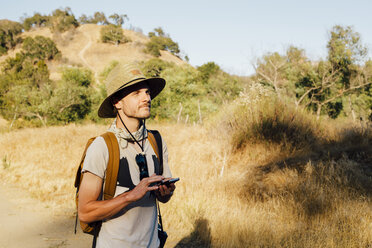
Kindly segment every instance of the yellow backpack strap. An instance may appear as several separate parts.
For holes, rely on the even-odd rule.
[[[152,132],[148,131],[148,139],[158,159],[159,159],[159,151],[157,143],[154,136]]]
[[[97,137],[93,137],[89,139],[87,143],[79,165],[78,170],[76,174],[75,183],[75,187],[77,188],[77,192],[78,191],[82,178],[82,173],[81,173],[83,165],[83,164],[86,154],[88,148],[94,140]]]
[[[118,142],[113,132],[107,132],[101,135],[104,139],[108,148],[109,154],[109,160],[107,165],[106,174],[105,189],[104,187],[103,198],[105,200],[111,199],[114,197],[117,183],[117,178],[120,160],[120,154]]]
[[[163,174],[163,157],[162,140],[160,134],[157,130],[148,130],[148,139],[158,159],[159,163],[159,169],[158,174],[161,175]]]

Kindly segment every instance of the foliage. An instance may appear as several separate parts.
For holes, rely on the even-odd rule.
[[[49,38],[42,36],[35,36],[35,38],[29,37],[25,38],[24,42],[22,47],[25,53],[25,55],[31,58],[35,59],[35,58],[40,60],[43,59],[50,60],[61,57],[60,52],[57,48],[55,43]]]
[[[148,53],[156,57],[160,57],[160,50],[163,50],[168,51],[175,55],[179,57],[180,55],[180,50],[178,45],[179,44],[175,42],[169,37],[170,36],[165,34],[161,27],[154,29],[155,32],[149,32],[150,41],[146,43],[146,47],[144,50],[144,52]]]
[[[214,74],[215,74],[221,70],[219,66],[213,62],[207,62],[209,63],[204,64],[201,66],[197,67],[197,69],[200,73],[201,80],[206,81]]]
[[[20,119],[39,125],[66,123],[83,119],[91,112],[92,104],[94,102],[95,92],[91,85],[93,81],[93,75],[91,71],[85,69],[67,68],[62,71],[62,79],[58,82],[52,82],[49,78],[49,71],[47,66],[45,60],[55,59],[60,53],[51,39],[40,36],[33,38],[29,37],[25,39],[23,46],[23,50],[13,58],[7,58],[3,64],[3,72],[0,76],[0,99],[1,113],[3,117],[13,122]]]
[[[162,93],[153,100],[152,105],[152,114],[154,118],[163,119],[171,119],[179,121],[192,122],[200,122],[207,116],[217,111],[219,107],[222,103],[230,101],[238,95],[242,88],[241,84],[234,78],[220,70],[218,66],[212,62],[200,67],[200,71],[190,66],[178,66],[173,63],[166,62],[156,58],[148,61],[142,64],[141,68],[147,77],[161,77],[165,79],[167,84]]]
[[[87,69],[69,68],[65,68],[62,72],[62,80],[58,82],[58,86],[54,91],[53,97],[50,99],[50,103],[53,107],[52,117],[56,121],[60,122],[67,123],[80,120],[85,118],[91,111],[92,101],[91,97],[94,91],[90,86],[93,80],[93,75],[91,71]]]
[[[54,10],[51,15],[42,15],[39,13],[35,13],[32,17],[28,17],[23,19],[23,27],[27,32],[33,27],[49,27],[52,32],[64,32],[70,29],[78,27],[79,24],[69,7],[63,9],[62,8]]]
[[[84,14],[79,17],[79,23],[82,24],[87,24],[92,23],[90,24],[110,25],[114,25],[120,27],[123,25],[126,20],[129,20],[128,16],[125,14],[119,14],[115,13],[107,17],[113,21],[112,23],[108,21],[108,20],[103,12],[96,12],[92,15],[94,16],[88,16]]]
[[[7,20],[0,20],[0,56],[4,54],[10,49],[15,47],[17,43],[21,43],[21,38],[20,38],[16,36],[22,32],[22,26],[20,23]]]
[[[32,17],[28,17],[24,18],[22,24],[25,31],[29,31],[32,27],[43,27],[47,26],[49,22],[50,16],[46,16],[42,15],[39,13],[35,13]]]
[[[101,34],[101,41],[104,43],[112,43],[116,45],[120,44],[121,43],[125,43],[129,41],[124,35],[121,27],[111,24],[101,28],[100,32]]]
[[[96,24],[100,24],[107,25],[109,24],[105,15],[103,12],[95,12],[92,20],[92,23]]]
[[[146,77],[159,77],[163,71],[167,68],[171,67],[174,65],[170,62],[167,62],[163,60],[161,60],[157,58],[153,58],[142,64],[142,71]]]
[[[316,138],[318,128],[311,116],[299,109],[297,111],[292,104],[286,104],[278,97],[273,89],[258,83],[252,85],[240,93],[239,97],[233,102],[225,107],[220,115],[221,122],[220,125],[224,128],[225,132],[224,137],[232,144],[233,150],[242,149],[248,144],[259,144],[261,143],[269,145],[274,144],[282,144],[287,146],[286,148],[298,149],[300,150],[318,144]]]
[[[64,9],[58,9],[54,10],[50,19],[51,30],[54,31],[60,32],[64,32],[70,29],[78,27],[78,22],[68,6]]]
[[[361,43],[360,35],[350,27],[334,26],[330,32],[330,39],[327,44],[328,52],[328,59],[315,62],[311,62],[306,56],[304,50],[292,46],[287,49],[285,56],[276,52],[272,53],[267,53],[263,57],[258,59],[255,65],[256,73],[253,80],[273,88],[279,98],[287,98],[294,102],[296,106],[302,105],[317,113],[317,118],[324,114],[332,118],[336,118],[341,115],[346,116],[352,116],[355,121],[357,114],[361,118],[365,119],[369,116],[367,103],[369,96],[365,88],[372,83],[372,80],[368,79],[366,67],[367,67],[367,62],[364,66],[360,63],[364,61],[367,50],[365,46]],[[360,108],[362,101],[364,106]]]
[[[1,112],[4,118],[10,120],[19,118],[23,118],[27,120],[38,118],[44,126],[47,120],[46,120],[49,110],[49,103],[52,93],[52,85],[49,79],[49,72],[44,60],[40,60],[34,63],[34,60],[22,53],[18,53],[15,59],[9,58],[5,61],[5,65],[3,69],[3,74],[0,75],[0,84],[2,88],[0,95]]]
[[[108,17],[111,19],[112,19],[115,25],[121,27],[124,23],[125,20],[129,20],[127,16],[128,15],[123,14],[125,15],[120,15],[116,13],[113,14]]]
[[[359,33],[355,32],[351,26],[344,27],[339,25],[336,25],[331,29],[330,34],[330,38],[327,45],[328,53],[328,60],[335,66],[342,68],[358,62],[363,61],[363,60],[367,53],[367,49],[361,42],[361,38]]]

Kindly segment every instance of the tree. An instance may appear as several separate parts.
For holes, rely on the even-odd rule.
[[[67,68],[62,71],[62,79],[59,83],[58,87],[54,90],[53,95],[50,100],[50,105],[54,107],[51,112],[51,116],[57,121],[66,123],[75,121],[83,119],[91,112],[92,104],[92,100],[93,90],[90,86],[93,81],[93,75],[91,71],[86,69],[72,68]]]
[[[158,58],[161,54],[160,55],[160,50],[163,50],[168,51],[175,55],[179,57],[180,55],[180,50],[178,44],[179,43],[174,42],[169,36],[165,34],[161,27],[154,29],[154,32],[149,32],[148,36],[150,37],[150,41],[146,43],[146,47],[144,50],[144,52],[148,53]]]
[[[60,53],[56,46],[56,44],[49,38],[42,36],[35,36],[35,38],[29,37],[28,37],[24,40],[23,45],[22,47],[26,55],[27,56],[31,58],[43,59],[50,60],[54,59],[58,56],[60,56]]]
[[[22,32],[22,26],[20,23],[7,20],[0,20],[0,55],[4,54],[10,49],[15,47],[17,43],[21,43],[21,39],[16,36]]]
[[[92,19],[92,23],[97,24],[107,25],[110,23],[107,20],[107,19],[104,13],[102,12],[95,12],[93,17]]]
[[[216,74],[220,71],[221,71],[220,67],[215,63],[213,62],[209,62],[207,63],[202,65],[198,67],[197,68],[197,69],[200,73],[200,77],[202,81],[207,82],[211,76]]]
[[[81,24],[85,24],[90,23],[90,19],[84,14],[83,14],[79,17],[78,22]]]
[[[69,7],[64,8],[66,9],[57,9],[53,11],[52,15],[49,20],[52,31],[64,32],[70,29],[75,28],[79,26],[79,24]]]
[[[117,45],[121,44],[119,43],[124,43],[130,41],[124,36],[122,28],[120,26],[116,26],[112,24],[111,24],[101,28],[100,32],[101,34],[101,41],[104,43],[111,43]]]
[[[26,31],[28,31],[33,27],[43,27],[47,26],[50,20],[48,19],[51,17],[43,15],[40,14],[40,13],[36,13],[31,17],[24,18],[22,23],[23,27]]]
[[[124,23],[125,20],[129,20],[127,16],[128,15],[121,15],[114,13],[114,14],[109,16],[109,18],[113,20],[115,25],[121,27]]]
[[[344,67],[363,61],[367,53],[367,49],[361,42],[361,38],[359,33],[354,31],[352,27],[349,26],[345,27],[339,25],[335,25],[330,31],[330,38],[327,45],[328,53],[328,59],[334,67],[342,69]]]
[[[280,55],[280,54],[276,52],[274,53],[269,53],[263,56],[263,58],[257,60],[256,64],[253,65],[257,76],[257,80],[262,83],[272,86],[279,97],[281,96],[281,87],[285,84],[286,80],[285,70],[287,65],[287,61],[285,56]]]
[[[364,75],[363,69],[357,64],[363,61],[367,51],[365,47],[361,43],[359,34],[353,31],[351,27],[334,26],[330,32],[330,39],[327,44],[328,52],[328,61],[321,61],[304,71],[305,73],[296,83],[296,105],[303,103],[317,113],[317,118],[319,118],[322,112],[327,113],[330,117],[335,118],[344,110],[346,104],[349,105],[349,110],[355,121],[355,115],[353,103],[356,99],[350,95],[357,94],[372,83]],[[348,102],[344,101],[348,98]]]

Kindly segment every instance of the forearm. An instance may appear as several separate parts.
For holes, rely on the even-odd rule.
[[[130,198],[127,192],[109,200],[100,201],[98,200],[86,202],[82,207],[79,203],[78,215],[81,222],[89,223],[105,219],[110,217],[114,215],[120,211],[120,210],[128,205],[133,202]]]

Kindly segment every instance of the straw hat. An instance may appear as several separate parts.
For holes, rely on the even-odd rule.
[[[98,112],[98,116],[102,118],[111,118],[116,117],[116,112],[112,103],[111,99],[114,94],[130,86],[137,84],[141,82],[146,82],[149,87],[151,99],[153,99],[162,91],[165,86],[165,80],[162,78],[147,78],[143,75],[141,71],[132,64],[126,64],[120,63],[113,68],[107,77],[105,83],[107,92],[107,96],[100,106]]]

